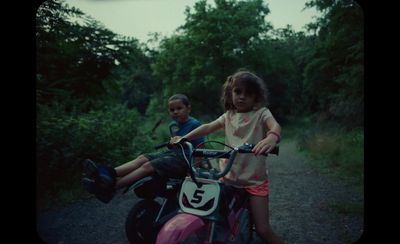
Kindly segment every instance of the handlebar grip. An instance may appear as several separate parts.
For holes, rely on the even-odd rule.
[[[254,147],[254,145],[252,144],[245,144],[244,146],[240,147],[239,148],[239,153],[253,153],[252,150]],[[279,145],[277,145],[268,153],[265,152],[261,155],[268,156],[268,154],[272,154],[279,155]]]

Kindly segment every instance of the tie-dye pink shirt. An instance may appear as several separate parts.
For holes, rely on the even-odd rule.
[[[256,145],[260,141],[266,137],[266,133],[268,129],[266,125],[266,120],[273,115],[271,113],[265,106],[260,109],[245,113],[238,113],[234,111],[227,111],[216,120],[223,125],[225,132],[225,142],[226,144],[234,147],[239,146],[247,142],[248,143]],[[224,178],[225,183],[234,185],[238,187],[242,187],[258,185],[268,179],[267,173],[266,158],[265,156],[256,156],[252,154],[237,154],[231,170]],[[220,168],[223,169],[228,161],[226,160],[220,160]]]

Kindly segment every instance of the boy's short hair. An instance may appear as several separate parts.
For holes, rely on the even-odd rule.
[[[182,103],[186,106],[190,106],[190,102],[187,96],[183,94],[174,94],[176,95],[172,95],[168,100],[169,101],[174,100],[178,100],[182,101]]]

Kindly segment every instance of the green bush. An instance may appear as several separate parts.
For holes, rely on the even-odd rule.
[[[51,106],[39,106],[37,112],[37,135],[36,139],[37,147],[37,197],[42,200],[56,200],[62,195],[68,195],[65,191],[73,191],[73,187],[78,185],[82,172],[81,161],[86,158],[91,158],[97,162],[114,166],[124,163],[132,159],[141,153],[152,150],[152,141],[144,127],[145,121],[136,110],[130,110],[122,105],[107,106],[100,110],[93,110],[87,113],[79,114],[75,112],[66,113],[63,104],[54,104]]]

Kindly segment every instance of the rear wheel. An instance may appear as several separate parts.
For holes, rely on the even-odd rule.
[[[145,243],[143,244],[151,243],[155,243],[157,235],[157,231],[153,226],[154,221],[160,209],[160,204],[152,200],[142,200],[132,207],[127,217],[125,224],[125,229],[127,237],[130,243]]]

